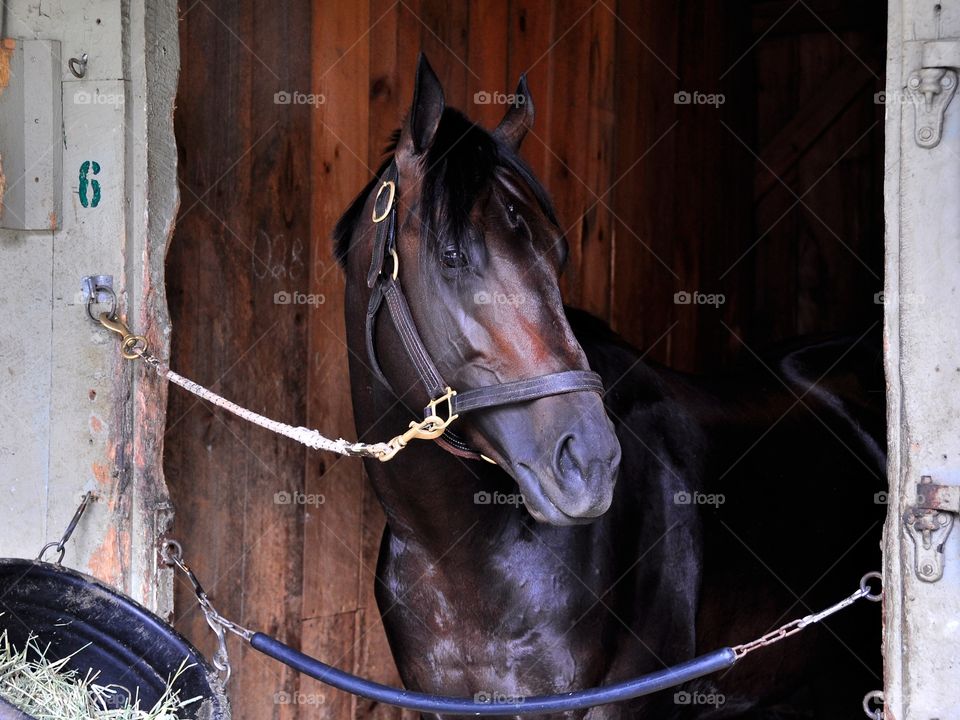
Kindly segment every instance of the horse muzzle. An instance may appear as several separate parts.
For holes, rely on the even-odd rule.
[[[503,465],[518,483],[528,512],[539,522],[560,526],[588,523],[603,515],[610,507],[619,472],[621,449],[612,424],[605,412],[599,396],[589,393],[539,399],[522,413],[499,425],[494,432],[487,434],[496,446]]]

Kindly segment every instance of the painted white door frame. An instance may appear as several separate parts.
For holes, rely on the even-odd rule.
[[[116,337],[88,319],[80,292],[83,275],[111,275],[120,299],[120,310],[162,358],[169,354],[169,323],[163,279],[164,257],[178,209],[173,111],[179,67],[177,0],[55,0],[41,4],[30,0],[6,0],[6,36],[57,41],[60,52],[56,94],[63,107],[62,132],[62,215],[50,230],[0,231],[0,424],[0,557],[35,557],[42,544],[58,539],[86,490],[97,495],[68,545],[64,564],[95,575],[163,614],[172,609],[171,572],[157,565],[156,539],[165,531],[170,512],[161,459],[166,407],[166,385],[141,365],[121,360]],[[80,79],[70,71],[67,61],[87,55],[86,71]],[[7,183],[32,182],[32,172],[6,178]]]
[[[890,0],[886,94],[885,212],[886,216],[885,281],[885,328],[890,498],[884,541],[884,629],[885,717],[900,720],[960,719],[960,531],[954,528],[943,546],[943,575],[938,579],[936,547],[943,539],[933,532],[930,547],[917,558],[915,541],[904,520],[904,512],[917,504],[918,484],[924,475],[941,485],[960,485],[960,99],[954,96],[947,106],[938,143],[935,106],[954,92],[957,79],[941,69],[960,62],[960,43],[950,44],[943,39],[960,38],[960,0]],[[917,111],[918,89],[937,88]],[[927,515],[938,526],[947,526],[955,520]],[[932,69],[911,80],[924,66]]]

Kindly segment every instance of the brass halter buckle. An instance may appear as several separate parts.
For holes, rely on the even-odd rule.
[[[452,398],[457,395],[456,391],[449,387],[446,387],[444,394],[428,403],[429,413],[423,422],[434,421],[440,426],[441,430],[435,437],[439,437],[449,424],[459,417],[458,415],[453,413]],[[444,421],[437,415],[437,406],[442,403],[446,403],[447,417]]]
[[[448,386],[442,395],[430,401],[427,406],[428,411],[425,418],[421,421],[411,421],[408,430],[390,440],[387,444],[387,449],[378,455],[378,459],[385,462],[391,459],[413,439],[435,439],[440,437],[451,423],[458,418],[459,414],[453,414],[452,398],[458,393]],[[446,418],[440,417],[437,412],[437,407],[443,403],[447,405]]]

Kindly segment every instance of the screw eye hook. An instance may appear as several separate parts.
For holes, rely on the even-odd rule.
[[[71,72],[76,78],[81,79],[85,77],[87,68],[88,54],[83,53],[80,58],[70,58],[68,61],[68,67]]]
[[[868,600],[874,602],[879,602],[882,598],[882,576],[880,572],[873,571],[864,575],[860,582],[860,589],[863,593],[863,597]]]
[[[884,696],[883,691],[871,691],[866,694],[862,703],[863,710],[865,715],[872,720],[883,720],[884,714],[883,708]]]

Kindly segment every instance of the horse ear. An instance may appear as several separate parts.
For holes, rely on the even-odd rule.
[[[533,127],[535,116],[535,110],[528,86],[525,73],[520,78],[515,95],[515,101],[509,108],[501,121],[493,133],[516,152],[518,150],[526,134]]]
[[[415,154],[422,154],[432,143],[445,107],[444,93],[440,82],[423,53],[419,53],[415,82],[413,104],[401,137],[401,145],[405,140],[410,143]]]

